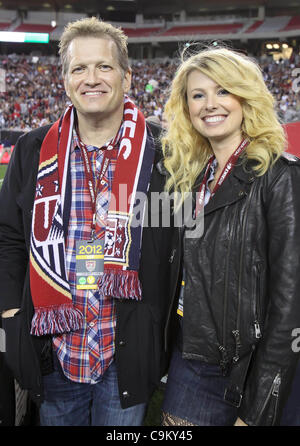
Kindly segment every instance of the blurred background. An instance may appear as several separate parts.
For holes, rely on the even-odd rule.
[[[84,0],[0,0],[0,175],[2,176],[11,154],[11,149],[19,134],[56,120],[64,109],[67,99],[64,92],[60,64],[57,56],[59,39],[64,27],[68,22],[87,16],[96,16],[122,28],[128,37],[130,62],[133,68],[133,80],[130,96],[134,98],[146,116],[154,116],[161,121],[169,85],[178,64],[180,51],[185,47],[195,44],[212,43],[216,45],[221,42],[246,52],[259,62],[266,81],[276,100],[276,109],[283,124],[300,121],[300,22],[300,0],[209,0]],[[294,135],[295,125],[290,127]],[[291,147],[293,152],[298,148]]]

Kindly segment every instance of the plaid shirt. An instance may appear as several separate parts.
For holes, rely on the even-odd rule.
[[[114,352],[115,331],[116,319],[114,301],[110,298],[100,297],[98,290],[76,290],[76,240],[89,240],[91,232],[92,213],[91,198],[86,184],[84,166],[76,132],[74,129],[70,158],[72,190],[72,199],[68,232],[66,243],[66,264],[73,301],[74,305],[83,313],[86,323],[81,330],[53,337],[53,344],[66,377],[73,381],[83,383],[96,383],[104,373],[113,360]],[[97,238],[102,238],[104,234],[112,184],[116,164],[116,160],[111,160],[97,192],[97,217],[96,234]],[[95,182],[101,168],[104,150],[108,143],[100,149],[93,146],[87,146],[90,157]],[[119,132],[117,140],[119,144],[122,127]]]

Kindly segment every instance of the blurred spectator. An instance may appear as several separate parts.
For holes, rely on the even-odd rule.
[[[161,125],[161,121],[159,117],[154,115],[151,115],[147,117],[146,120],[147,122],[151,122],[156,124]]]
[[[29,130],[57,120],[65,106],[68,99],[65,95],[61,73],[61,68],[57,58],[53,56],[19,56],[12,54],[8,56],[0,56],[0,68],[6,69],[6,92],[0,92],[0,128]],[[177,60],[141,60],[132,62],[133,74],[132,85],[130,93],[146,117],[155,115],[163,123],[162,115],[170,84],[177,67]],[[289,122],[300,119],[300,93],[293,91],[292,84],[294,79],[292,75],[293,68],[300,67],[300,61],[297,55],[292,63],[287,60],[273,61],[272,58],[264,57],[259,60],[265,79],[277,102],[277,111],[282,122]]]

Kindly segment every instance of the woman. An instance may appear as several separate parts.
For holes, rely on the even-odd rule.
[[[163,407],[163,425],[271,425],[279,423],[280,415],[287,396],[298,357],[292,348],[293,330],[300,326],[300,270],[300,161],[284,152],[286,142],[284,132],[274,112],[274,101],[264,82],[260,69],[250,58],[225,48],[208,48],[183,61],[174,78],[165,113],[168,124],[163,141],[166,168],[169,173],[166,189],[184,194],[191,191],[196,192],[196,214],[204,210],[204,232],[197,239],[186,230],[182,249],[183,275],[177,314],[179,321],[178,337],[172,357]],[[177,209],[183,201],[177,200]]]

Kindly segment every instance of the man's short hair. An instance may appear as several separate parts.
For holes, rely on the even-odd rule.
[[[68,49],[71,42],[78,37],[87,37],[104,38],[113,40],[117,46],[118,60],[120,66],[124,74],[128,71],[129,67],[127,41],[127,37],[121,29],[117,28],[110,24],[99,20],[95,17],[85,18],[67,24],[61,37],[59,44],[59,52],[61,60],[63,77],[65,77],[68,70]]]

